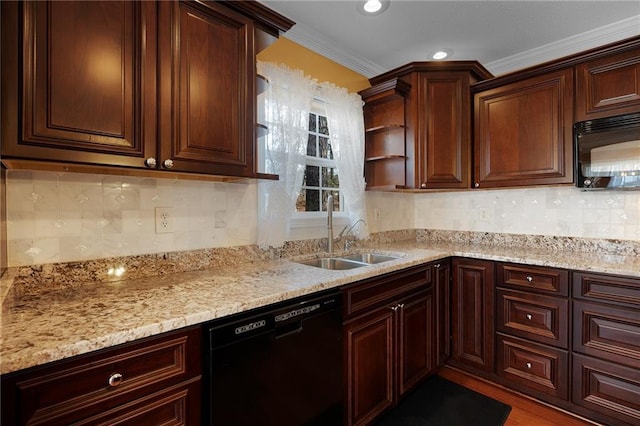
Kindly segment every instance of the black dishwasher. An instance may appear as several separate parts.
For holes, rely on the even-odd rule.
[[[211,322],[205,329],[205,337],[208,341],[205,366],[207,387],[204,404],[207,423],[216,426],[276,426],[320,425],[333,426],[343,424],[343,385],[342,300],[340,291],[333,290],[284,302],[227,319],[222,322]]]

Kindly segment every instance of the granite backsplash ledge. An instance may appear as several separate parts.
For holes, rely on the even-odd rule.
[[[640,256],[640,241],[607,239],[584,238],[542,235],[497,233],[483,232],[437,230],[420,229],[416,231],[416,242],[421,244],[438,243],[449,243],[453,244],[487,246],[504,248],[515,247],[520,247],[534,248],[542,250],[570,252],[584,252],[594,254],[625,256]]]
[[[3,301],[8,298],[19,297],[101,283],[187,272],[209,270],[251,262],[273,260],[323,252],[326,245],[326,238],[286,242],[283,247],[264,250],[254,245],[194,250],[91,260],[87,261],[46,264],[9,268],[0,280],[0,295]],[[523,247],[562,252],[583,252],[621,256],[640,256],[640,241],[596,239],[534,235],[415,229],[376,233],[363,241],[355,241],[354,249],[374,249],[378,246],[405,241],[424,245],[449,244],[465,246],[482,246],[498,248]],[[338,249],[343,248],[340,242]]]

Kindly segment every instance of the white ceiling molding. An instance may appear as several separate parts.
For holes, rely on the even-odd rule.
[[[631,37],[640,35],[640,14],[590,31],[573,36],[526,51],[485,64],[483,64],[490,72],[496,76],[564,57]]]
[[[504,58],[483,65],[496,76],[518,70],[573,54],[635,36],[640,35],[640,14],[599,28]],[[339,43],[326,37],[303,24],[297,24],[282,36],[311,50],[368,78],[373,77],[390,70],[363,57],[356,56],[336,47]]]
[[[282,36],[317,53],[368,78],[384,73],[387,69],[363,57],[356,56],[336,47],[339,42],[329,40],[323,35],[303,24],[298,23],[290,30]]]

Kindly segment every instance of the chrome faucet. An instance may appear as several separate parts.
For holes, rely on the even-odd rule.
[[[327,228],[328,232],[327,251],[329,253],[333,253],[333,245],[334,241],[333,234],[333,220],[334,200],[332,195],[329,195],[327,199],[327,210],[328,214],[327,219]]]
[[[365,223],[365,220],[361,219],[359,219],[356,221],[350,226],[347,224],[341,231],[338,236],[337,240],[341,240],[343,236],[347,237],[354,227],[360,222]],[[344,243],[344,250],[347,251],[349,250],[351,244],[349,239],[346,239]]]

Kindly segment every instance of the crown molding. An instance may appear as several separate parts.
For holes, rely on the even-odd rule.
[[[486,68],[496,76],[536,65],[635,36],[640,35],[640,14],[587,32],[576,35],[485,64]],[[388,69],[361,56],[356,56],[337,47],[340,43],[328,39],[323,35],[299,22],[282,36],[315,52],[368,78],[374,77],[388,71]]]
[[[363,57],[354,55],[336,47],[340,43],[328,39],[323,35],[302,24],[298,23],[290,30],[281,36],[284,37],[317,53],[368,78],[375,76],[387,71],[387,69]]]
[[[640,35],[640,14],[602,27],[532,49],[485,64],[486,68],[496,76],[508,73],[584,51],[635,36]]]

